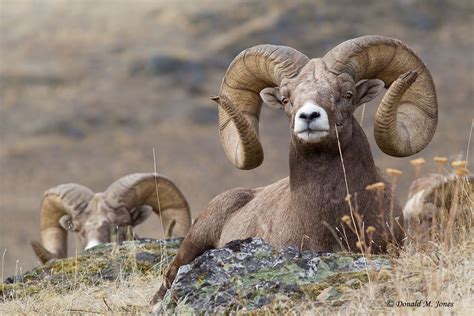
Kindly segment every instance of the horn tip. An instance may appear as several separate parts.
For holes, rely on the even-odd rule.
[[[45,249],[41,243],[37,241],[31,241],[30,243],[35,253],[43,264],[44,264],[48,261],[54,258],[54,257],[49,251]]]
[[[417,70],[411,70],[405,73],[400,76],[401,79],[410,83],[410,84],[414,82],[418,76],[419,74]]]

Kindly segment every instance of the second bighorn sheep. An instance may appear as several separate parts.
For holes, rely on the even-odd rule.
[[[72,183],[60,185],[47,190],[44,194],[41,206],[41,230],[42,244],[33,240],[31,244],[36,254],[43,263],[54,258],[63,258],[67,256],[67,231],[75,232],[77,236],[81,247],[87,249],[99,244],[110,242],[112,233],[117,233],[117,240],[125,240],[128,229],[141,223],[148,218],[152,210],[160,216],[166,235],[182,237],[186,235],[191,225],[191,217],[188,204],[184,196],[172,181],[163,175],[152,173],[138,173],[125,176],[110,185],[104,193],[94,193],[89,189],[81,185]]]
[[[351,213],[346,198],[348,189],[352,196],[352,203],[362,217],[365,228],[372,225],[375,229],[372,248],[377,252],[384,252],[387,248],[384,231],[396,242],[400,242],[403,236],[400,226],[386,227],[397,218],[403,223],[401,207],[395,202],[391,206],[390,187],[386,182],[384,193],[379,200],[374,193],[365,190],[366,186],[378,182],[385,182],[377,171],[366,135],[352,114],[358,106],[373,99],[385,86],[388,90],[377,109],[374,132],[378,146],[387,154],[398,157],[414,155],[428,145],[434,134],[437,123],[437,104],[435,88],[430,72],[418,56],[401,41],[380,36],[365,36],[344,42],[331,50],[322,58],[310,59],[295,49],[283,46],[261,45],[246,49],[233,60],[223,79],[219,95],[215,99],[219,106],[219,130],[221,143],[229,160],[239,169],[253,169],[264,161],[258,130],[262,100],[271,107],[282,110],[288,115],[291,134],[289,165],[289,177],[268,186],[255,189],[236,188],[220,194],[211,201],[203,214],[198,218],[183,242],[165,277],[164,284],[151,303],[158,301],[171,285],[180,266],[188,263],[209,248],[220,247],[232,240],[256,236],[277,247],[291,245],[315,251],[331,252],[341,249],[333,233],[341,229],[341,217]],[[357,251],[357,236],[346,228],[348,246]],[[340,151],[342,152],[346,173],[342,169]],[[380,208],[385,212],[380,219]]]

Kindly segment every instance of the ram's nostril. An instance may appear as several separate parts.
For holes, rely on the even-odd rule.
[[[320,112],[315,111],[309,114],[303,112],[299,114],[299,118],[303,120],[308,121],[308,122],[320,117],[321,116]]]
[[[304,113],[300,113],[299,118],[305,120],[309,119],[308,118],[306,114]]]
[[[309,117],[310,120],[313,120],[320,117],[322,115],[318,112],[312,112]]]

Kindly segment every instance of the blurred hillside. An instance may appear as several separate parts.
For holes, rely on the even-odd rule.
[[[440,112],[437,132],[431,144],[419,155],[430,161],[434,155],[445,155],[452,159],[465,157],[470,124],[473,117],[474,67],[474,3],[470,0],[332,1],[328,0],[308,1],[207,1],[48,1],[0,0],[0,253],[7,249],[3,266],[4,276],[14,274],[16,259],[24,271],[34,265],[36,260],[29,244],[32,239],[39,240],[39,206],[43,192],[50,187],[67,182],[81,183],[96,191],[104,190],[110,183],[128,173],[154,171],[153,147],[157,154],[157,170],[173,179],[186,195],[196,218],[213,196],[232,187],[255,187],[268,184],[288,175],[288,149],[289,135],[286,116],[263,107],[260,131],[265,153],[263,166],[251,171],[239,171],[228,162],[220,146],[217,134],[217,108],[208,96],[216,93],[228,64],[243,49],[261,43],[283,44],[296,48],[311,57],[319,57],[342,41],[367,34],[379,34],[399,38],[412,47],[423,59],[431,71],[437,87]],[[382,154],[373,140],[373,118],[376,102],[367,105],[363,126],[370,140],[376,161],[380,168],[393,167],[403,170],[399,191],[399,200],[404,203],[408,185],[415,176],[408,161],[413,158],[398,159]],[[160,226],[156,217],[138,228],[140,236],[160,237]],[[424,172],[435,171],[432,163],[423,167]],[[70,238],[70,254],[74,253],[74,239]]]

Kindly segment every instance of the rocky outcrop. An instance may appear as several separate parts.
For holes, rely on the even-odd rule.
[[[339,254],[314,253],[290,247],[279,250],[275,249],[260,239],[245,239],[231,242],[221,249],[209,250],[189,264],[181,267],[175,281],[156,311],[160,313],[172,311],[176,312],[211,313],[224,313],[232,311],[245,311],[257,309],[278,301],[288,301],[295,302],[303,300],[321,304],[339,304],[338,299],[343,293],[351,289],[358,288],[367,281],[369,272],[378,272],[383,268],[389,268],[389,258],[384,256],[373,256],[368,260],[360,254],[337,253]]]

